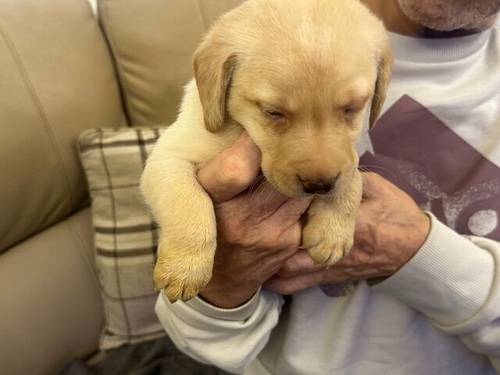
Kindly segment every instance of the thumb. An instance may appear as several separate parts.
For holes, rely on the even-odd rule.
[[[261,156],[260,151],[247,133],[243,133],[232,146],[223,151],[199,169],[197,175],[198,181],[216,203],[221,203],[229,200],[248,188],[258,175],[260,168]]]
[[[324,271],[316,271],[314,272],[306,273],[290,277],[281,277],[276,275],[267,280],[263,285],[264,288],[272,291],[279,294],[285,295],[289,295],[294,294],[305,289],[313,287],[321,284],[324,280]]]
[[[279,207],[279,208],[274,214],[272,218],[278,225],[285,226],[290,226],[296,223],[305,212],[306,212],[314,198],[313,196],[307,196],[305,197],[297,197],[289,199]]]

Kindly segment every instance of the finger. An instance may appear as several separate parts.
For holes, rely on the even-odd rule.
[[[313,196],[309,196],[305,197],[298,197],[289,199],[283,204],[277,210],[274,214],[272,220],[277,225],[284,226],[288,226],[292,225],[298,221],[302,215],[306,212],[314,198]]]
[[[264,288],[283,295],[288,295],[296,293],[303,290],[322,284],[324,279],[324,271],[315,271],[317,272],[308,273],[291,277],[286,277],[274,276],[265,282],[263,285]]]
[[[293,246],[289,246],[281,248],[274,251],[268,251],[266,255],[268,261],[272,264],[278,265],[278,267],[283,264],[298,251],[298,248]],[[280,268],[275,267],[274,270],[273,274],[277,272],[275,271]]]
[[[341,266],[336,265],[331,268],[332,272],[341,273],[345,275],[351,280],[359,280],[380,277],[388,276],[390,273],[385,272],[377,267],[369,266],[363,266],[359,265],[353,265],[353,267]]]
[[[369,265],[371,260],[372,254],[365,251],[359,247],[355,244],[348,254],[339,261],[332,266],[334,268],[343,268],[345,269],[358,268]]]
[[[297,221],[295,224],[289,227],[288,228],[283,235],[283,243],[282,247],[287,248],[292,248],[296,250],[296,252],[300,250],[299,249],[302,239],[302,226]]]
[[[248,197],[248,203],[253,212],[264,218],[266,218],[272,215],[284,204],[290,199],[288,197],[280,193],[268,182],[264,180],[264,182],[255,187],[251,186],[246,197]]]
[[[268,222],[265,228],[275,228],[277,230],[269,229],[262,229],[262,236],[257,246],[266,250],[264,255],[270,259],[278,254],[282,254],[284,257],[279,260],[279,264],[273,273],[276,273],[284,264],[292,256],[299,251],[299,247],[301,243],[302,231],[301,225],[298,223],[285,229],[276,227],[273,225],[270,227]],[[288,253],[288,256],[284,255]]]
[[[276,274],[282,277],[290,277],[305,273],[309,273],[325,269],[325,266],[315,264],[313,260],[305,250],[301,250],[288,259],[282,267]]]
[[[379,276],[385,274],[387,270],[384,269],[384,258],[381,263],[375,255],[367,253],[358,248],[354,248],[348,255],[331,267],[333,271],[343,272],[349,275],[353,279],[360,279]]]
[[[270,277],[276,273],[279,268],[283,265],[286,260],[293,256],[297,251],[297,247],[283,247],[285,248],[275,249],[261,253],[261,256],[256,261],[258,262],[259,272]]]
[[[197,178],[200,183],[216,203],[228,201],[246,189],[255,179],[259,172],[261,157],[260,151],[247,133],[243,133],[232,146],[222,152],[213,159],[201,167],[197,173]]]

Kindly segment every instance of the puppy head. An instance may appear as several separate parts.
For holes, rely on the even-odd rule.
[[[372,126],[381,110],[390,76],[392,58],[387,35],[381,22],[356,0],[311,0],[303,1],[271,0],[250,0],[220,19],[196,51],[194,61],[195,75],[207,129],[213,132],[221,131],[226,123],[234,121],[245,128],[262,152],[262,170],[268,180],[282,193],[291,196],[306,193],[327,193],[346,186],[350,183],[358,161],[355,146],[365,118],[369,114]]]

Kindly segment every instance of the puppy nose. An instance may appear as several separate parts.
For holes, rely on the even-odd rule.
[[[338,174],[337,176],[328,178],[314,179],[306,179],[299,177],[304,189],[304,192],[312,194],[325,194],[331,191],[334,187],[339,176]]]

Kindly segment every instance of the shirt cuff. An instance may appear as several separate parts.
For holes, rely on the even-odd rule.
[[[495,266],[493,256],[486,250],[482,249],[466,238],[458,234],[436,219],[434,215],[430,214],[431,220],[431,229],[427,239],[413,258],[396,273],[371,289],[392,295],[411,307],[421,312],[440,325],[451,325],[458,324],[473,316],[485,304],[493,284]]]
[[[242,305],[235,308],[228,309],[217,307],[198,297],[194,298],[185,303],[195,310],[205,316],[220,320],[237,321],[245,321],[252,315],[257,307],[260,293],[260,287],[259,289],[252,297],[252,298]]]

